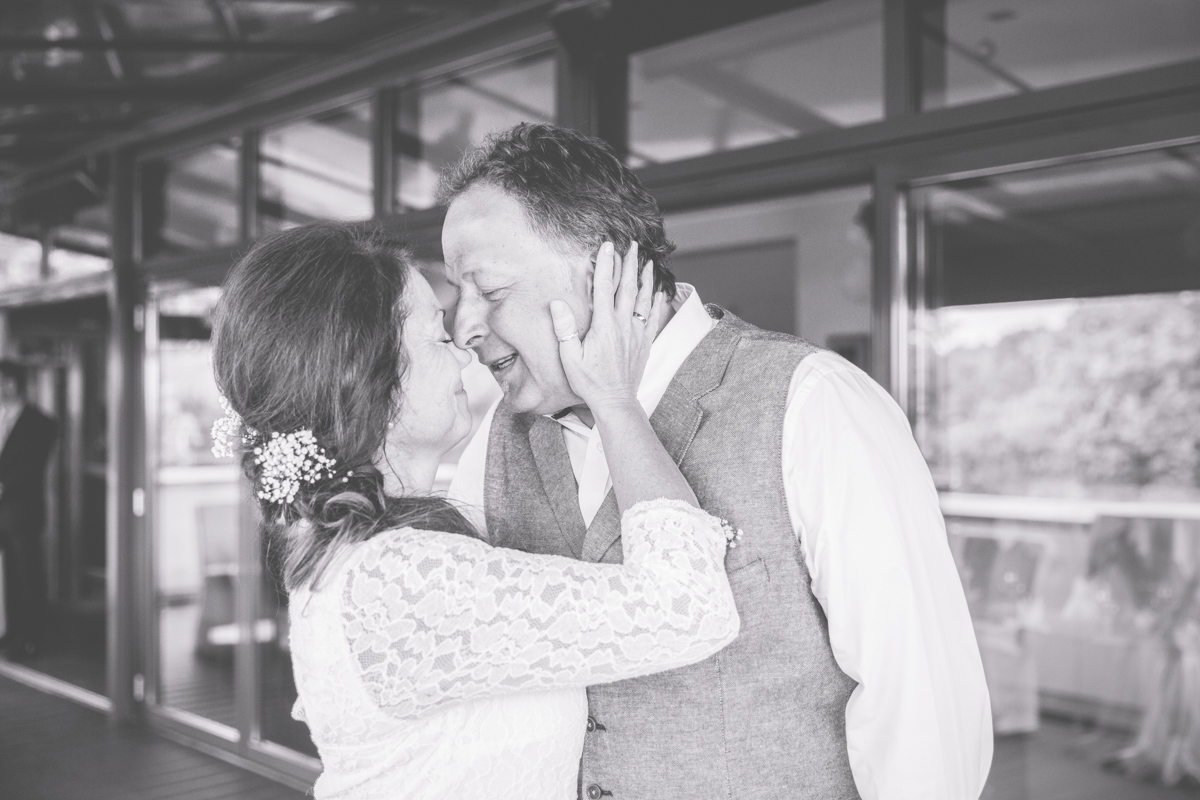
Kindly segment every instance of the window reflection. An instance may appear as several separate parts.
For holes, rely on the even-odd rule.
[[[262,583],[259,594],[258,628],[259,680],[259,713],[261,738],[314,758],[319,757],[307,725],[291,716],[298,696],[293,673],[290,646],[289,601],[279,578],[278,566],[265,546],[260,546]]]
[[[89,171],[82,166],[63,181],[13,202],[9,233],[0,233],[0,288],[28,285],[48,281],[64,280],[108,271],[111,267],[111,211],[109,203],[107,173],[100,169]]]
[[[235,701],[233,657],[239,630],[236,617],[236,597],[239,568],[238,482],[241,474],[233,463],[217,460],[210,451],[209,425],[222,414],[211,366],[211,313],[220,293],[215,287],[183,291],[158,299],[156,371],[157,417],[155,470],[152,475],[155,566],[155,605],[158,639],[158,702],[236,728],[238,722]]]
[[[25,285],[37,282],[41,278],[42,266],[42,244],[36,240],[0,232],[0,288]]]
[[[830,0],[635,54],[629,60],[630,163],[665,162],[865,123],[882,118],[882,6],[879,0]]]
[[[364,101],[283,126],[264,130],[260,150],[260,189],[258,203],[261,233],[275,232],[320,219],[363,220],[373,216],[371,170],[370,103]]]
[[[1061,0],[1007,0],[1003,3],[981,0],[926,0],[923,11],[924,73],[923,107],[937,108],[1030,91],[1194,59],[1200,57],[1200,6],[1192,0]]]
[[[468,149],[482,141],[488,133],[510,127],[521,122],[553,122],[555,117],[555,72],[553,56],[538,55],[486,69],[456,74],[436,83],[404,88],[399,91],[393,132],[395,157],[396,203],[399,211],[430,208],[434,205],[437,180],[442,169],[458,160]]]
[[[1194,146],[948,183],[914,193],[931,307],[916,316],[918,386],[916,432],[940,488],[950,541],[964,584],[988,680],[998,740],[989,796],[1066,798],[1053,778],[1064,766],[1038,767],[1043,752],[1069,750],[1080,755],[1095,796],[1163,797],[1133,776],[1172,786],[1200,773],[1200,697],[1193,689],[1200,674],[1200,258],[1200,147]]]
[[[191,252],[235,243],[241,238],[239,226],[240,187],[239,174],[239,141],[227,140],[188,154],[158,162],[150,162],[142,166],[142,206],[143,256],[150,257],[161,254]]]

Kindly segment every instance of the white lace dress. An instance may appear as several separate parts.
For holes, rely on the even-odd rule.
[[[735,638],[740,624],[723,566],[727,543],[719,520],[686,504],[662,500],[637,504],[622,518],[624,565],[604,565],[496,548],[465,536],[407,528],[383,533],[347,551],[315,591],[294,591],[290,604],[293,665],[299,696],[294,714],[307,723],[325,768],[314,788],[316,798],[419,798],[569,800],[575,796],[587,714],[585,687],[680,667],[709,657]]]

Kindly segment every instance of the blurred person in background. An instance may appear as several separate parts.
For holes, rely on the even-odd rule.
[[[697,665],[591,688],[579,787],[586,798],[833,798],[970,800],[979,797],[989,770],[993,747],[989,697],[967,605],[950,550],[935,487],[903,413],[884,389],[846,359],[789,335],[757,329],[715,305],[704,305],[693,286],[677,282],[666,265],[672,251],[657,204],[606,143],[552,125],[522,124],[494,135],[443,176],[439,198],[448,206],[442,237],[448,279],[458,292],[453,336],[460,347],[473,349],[504,390],[459,462],[450,497],[484,511],[477,524],[495,546],[615,564],[625,558],[604,447],[588,403],[573,391],[561,368],[547,306],[569,305],[585,343],[590,333],[590,285],[613,245],[653,269],[654,287],[672,301],[653,333],[655,338],[637,395],[656,432],[705,507],[745,534],[725,560],[743,628],[734,643]]]
[[[24,659],[36,654],[44,626],[47,601],[46,569],[42,539],[46,501],[46,468],[57,433],[57,422],[26,400],[26,369],[21,363],[0,359],[0,481],[0,547],[4,554],[4,578],[7,631],[4,642],[11,658]]]

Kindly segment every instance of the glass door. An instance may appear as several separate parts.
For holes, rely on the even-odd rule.
[[[108,298],[102,294],[66,301],[6,310],[4,323],[9,341],[8,358],[23,366],[26,403],[55,420],[57,434],[43,465],[36,450],[28,452],[29,469],[44,469],[44,520],[24,556],[40,607],[27,611],[36,621],[35,651],[22,654],[20,663],[100,697],[107,694],[107,567],[105,515],[107,480],[107,356]]]
[[[310,784],[318,768],[306,726],[290,718],[296,696],[288,644],[287,597],[277,586],[258,534],[257,513],[237,462],[211,454],[210,426],[222,415],[212,368],[212,314],[221,294],[218,286],[153,286],[147,310],[147,431],[149,490],[147,513],[152,529],[152,665],[148,698],[159,718],[245,757],[258,760]]]
[[[938,183],[912,191],[910,217],[916,250],[912,409],[917,435],[939,486],[951,543],[967,595],[991,693],[997,741],[989,797],[1068,797],[1038,764],[1069,748],[1097,796],[1160,797],[1134,778],[1171,786],[1200,778],[1200,145],[1190,145]]]
[[[240,633],[237,615],[238,585],[244,574],[240,564],[239,473],[233,462],[217,460],[210,451],[209,426],[221,413],[211,367],[211,315],[219,290],[206,287],[163,292],[154,297],[148,310],[146,374],[150,503],[148,510],[152,532],[153,574],[154,702],[228,740],[237,742],[239,723],[235,676],[236,647]]]

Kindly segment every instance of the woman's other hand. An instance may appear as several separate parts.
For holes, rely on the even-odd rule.
[[[559,351],[565,374],[573,391],[595,412],[599,408],[636,403],[637,390],[655,337],[659,327],[664,304],[663,295],[653,292],[653,263],[648,261],[641,269],[641,281],[638,287],[638,249],[635,241],[621,260],[616,259],[612,243],[606,242],[598,250],[593,281],[593,305],[591,326],[581,340],[573,313],[567,303],[556,299],[550,303],[555,333],[559,340]]]

